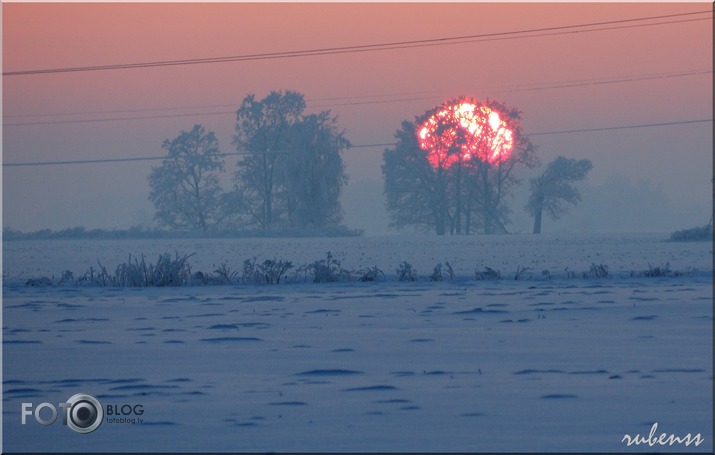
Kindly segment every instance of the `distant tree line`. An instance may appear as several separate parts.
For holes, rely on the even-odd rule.
[[[329,110],[308,115],[303,95],[294,91],[273,91],[260,101],[253,94],[245,97],[236,112],[236,121],[232,144],[240,158],[231,173],[231,188],[223,189],[221,176],[227,171],[223,152],[214,133],[199,124],[160,145],[167,152],[161,164],[152,167],[148,179],[158,229],[135,228],[107,231],[78,227],[55,232],[47,230],[26,234],[10,229],[3,230],[5,240],[56,238],[158,238],[184,235],[205,237],[279,235],[360,235],[344,226],[340,196],[348,180],[340,153],[351,146]],[[508,203],[515,185],[520,183],[517,173],[519,167],[533,168],[539,165],[535,147],[521,129],[521,112],[499,101],[462,98],[447,101],[411,121],[404,121],[395,134],[396,144],[384,151],[382,168],[385,200],[392,228],[412,227],[439,235],[499,234],[508,233],[511,209]],[[534,234],[541,233],[543,212],[555,220],[567,212],[568,204],[578,204],[580,195],[574,183],[584,179],[592,167],[590,160],[572,160],[560,156],[547,165],[543,173],[530,181],[531,197],[524,208],[534,217]]]
[[[203,231],[224,230],[281,232],[301,230],[318,231],[333,231],[340,226],[344,217],[339,197],[348,179],[340,153],[350,146],[344,131],[338,128],[337,119],[326,110],[313,115],[305,113],[306,104],[303,95],[294,91],[280,92],[274,91],[260,101],[253,95],[246,96],[237,111],[233,144],[240,155],[233,177],[233,187],[226,192],[221,186],[219,175],[225,171],[225,161],[214,133],[198,125],[161,145],[168,153],[160,166],[153,167],[149,176],[151,191],[149,198],[156,208],[155,219],[161,228],[178,231],[193,230]]]
[[[138,226],[134,226],[127,229],[114,229],[110,230],[100,229],[88,229],[82,226],[75,227],[58,230],[44,229],[31,232],[25,232],[8,227],[3,227],[3,241],[30,240],[59,240],[82,239],[118,239],[141,238],[162,238],[168,235],[166,231]]]
[[[197,230],[177,231],[141,226],[137,225],[126,229],[102,229],[94,228],[90,229],[80,226],[58,230],[46,229],[28,232],[24,232],[10,227],[3,227],[3,241],[59,240],[111,240],[134,239],[192,239],[215,238],[241,238],[274,237],[278,234],[273,232],[258,230],[231,231],[227,230],[217,230],[201,231]],[[343,226],[337,226],[324,229],[318,232],[310,230],[287,230],[279,234],[292,237],[312,237],[318,235],[322,237],[335,237],[358,236],[362,235],[362,230],[349,229]]]

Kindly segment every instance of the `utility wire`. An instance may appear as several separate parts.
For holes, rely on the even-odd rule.
[[[224,108],[229,107],[235,107],[241,103],[235,103],[227,104],[223,104],[204,105],[184,106],[166,107],[144,108],[122,109],[95,111],[63,112],[47,113],[33,113],[25,114],[3,115],[3,118],[7,119],[41,117],[59,117],[68,116],[91,115],[122,114],[144,112],[172,111],[194,109]]]
[[[528,134],[529,137],[550,135],[573,134],[577,133],[596,132],[630,129],[643,128],[658,127],[679,125],[703,123],[713,122],[712,118],[708,119],[690,120],[643,124],[618,126],[594,128],[565,130],[560,131],[540,132]]]
[[[699,75],[712,74],[714,70],[703,70],[699,71],[688,71],[668,73],[634,76],[619,76],[599,79],[566,81],[552,84],[544,84],[533,86],[529,85],[522,87],[509,88],[501,90],[494,90],[497,92],[514,92],[556,89],[600,85],[661,79],[696,76]]]
[[[8,115],[2,116],[7,119],[14,118],[45,117],[57,117],[68,116],[91,115],[117,114],[142,112],[161,111],[183,110],[192,109],[203,109],[235,107],[241,104],[240,102],[227,104],[225,103],[220,104],[185,106],[146,108],[140,108],[117,110],[91,111],[70,112],[58,113],[49,113],[45,114],[39,113]],[[338,96],[317,98],[305,100],[307,103],[318,102],[351,100],[350,102],[359,99],[379,98],[400,96],[417,95],[428,93],[436,93],[438,92],[418,91],[412,92],[402,92],[387,94],[369,95]],[[307,107],[324,107],[320,105],[315,106],[311,105]],[[325,106],[335,105],[333,104],[327,104]],[[701,73],[702,71],[696,72]]]
[[[604,131],[659,127],[713,122],[713,118],[709,119],[702,119],[679,121],[617,126],[596,128],[578,129],[533,133],[525,135],[530,137],[552,135],[572,134],[592,132],[602,132]],[[83,160],[60,161],[29,162],[9,163],[3,163],[3,167],[17,167],[61,165],[92,164],[122,162],[160,160],[166,159],[166,156],[156,156],[152,157],[142,157],[122,158]],[[364,148],[387,147],[396,145],[395,141],[390,143],[384,143],[362,144],[351,145],[350,148]],[[218,154],[221,156],[227,156],[246,155],[251,153],[243,150],[243,152],[232,152]]]
[[[2,72],[2,76],[14,76],[127,69],[173,66],[231,62],[315,56],[402,49],[418,47],[448,45],[465,43],[551,35],[569,33],[578,33],[623,28],[642,27],[705,20],[712,20],[712,17],[683,19],[650,23],[639,23],[645,21],[685,17],[712,13],[712,11],[698,11],[694,12],[596,22],[550,27],[516,30],[510,31],[428,39],[400,41],[373,44],[320,48],[303,50],[248,54],[230,56],[130,63],[56,68],[23,70]],[[590,27],[602,27],[604,26],[615,26],[593,29],[580,30]]]
[[[144,120],[151,119],[179,118],[186,117],[235,114],[235,111],[218,111],[214,112],[210,112],[174,114],[120,117],[104,118],[86,119],[64,120],[46,121],[26,122],[8,123],[3,125],[3,127],[20,126],[47,125],[86,123],[96,123],[116,121]]]
[[[57,165],[95,164],[106,163],[142,161],[146,161],[163,160],[167,158],[166,156],[153,156],[151,157],[141,157],[119,158],[102,159],[80,160],[56,161],[34,162],[3,163],[3,167],[21,167],[34,166]],[[226,153],[220,153],[217,155],[222,156],[246,155],[250,152],[230,152]]]
[[[547,90],[611,84],[682,77],[689,77],[707,74],[712,74],[713,70],[696,70],[694,71],[686,71],[630,76],[620,76],[598,79],[576,80],[532,85],[496,88],[493,92],[500,93]],[[236,110],[228,111],[220,111],[148,115],[89,119],[49,120],[4,123],[2,127],[64,124],[85,123],[97,123],[101,122],[158,119],[235,114]],[[93,114],[97,115],[119,113],[144,112],[191,109],[198,109],[233,106],[234,105],[214,105],[206,106],[143,109],[73,113],[39,114],[29,114],[14,116],[6,116],[6,118],[31,117],[37,117],[46,116],[50,117]],[[418,96],[416,97],[394,98],[371,100],[347,101],[338,103],[309,105],[308,108],[321,108],[339,106],[350,106],[404,102],[444,98],[444,96]],[[400,94],[393,95],[368,95],[364,97],[352,97],[354,99],[374,98],[378,96],[395,96]],[[350,99],[351,97],[337,97],[334,99]],[[331,98],[323,98],[319,100],[328,100]]]
[[[525,91],[544,90],[606,84],[620,83],[694,76],[712,74],[713,70],[687,70],[665,73],[611,76],[600,78],[570,80],[548,83],[536,83],[506,86],[483,87],[478,90],[501,93]],[[407,101],[445,98],[449,96],[435,91],[424,91],[417,91],[367,95],[338,96],[315,98],[306,100],[309,108],[316,108],[365,104],[376,104]],[[129,113],[175,111],[194,109],[235,108],[241,103],[201,105],[126,109],[120,110],[88,111],[56,113],[39,113],[8,115],[4,115],[3,118],[10,119],[40,117],[56,117],[90,115],[123,114]],[[9,123],[2,126],[22,126],[22,123],[13,124]],[[196,115],[202,115],[202,112],[195,112]],[[408,96],[408,98],[394,98]],[[428,93],[432,96],[423,96]],[[106,121],[114,120],[110,118]],[[311,104],[315,102],[319,104]]]

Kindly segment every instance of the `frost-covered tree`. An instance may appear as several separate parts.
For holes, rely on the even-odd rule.
[[[383,172],[385,184],[386,206],[390,214],[392,227],[414,226],[426,230],[433,230],[437,234],[505,233],[510,213],[507,200],[514,184],[518,183],[514,170],[519,165],[533,167],[536,163],[535,148],[521,132],[519,111],[494,100],[481,101],[469,98],[451,99],[416,118],[414,123],[403,122],[402,127],[396,134],[397,142],[395,147],[384,152]]]
[[[568,212],[568,204],[576,205],[580,200],[580,193],[573,183],[585,179],[588,173],[592,168],[591,160],[582,160],[568,159],[559,155],[555,160],[549,163],[543,173],[539,176],[530,180],[531,196],[525,208],[534,218],[533,234],[541,233],[542,217],[544,210],[554,221]]]
[[[236,185],[235,191],[238,204],[252,213],[255,221],[262,229],[271,230],[275,221],[278,197],[281,188],[277,183],[279,172],[278,168],[290,149],[290,128],[301,119],[305,106],[304,95],[294,91],[280,92],[273,91],[262,100],[256,100],[254,95],[246,96],[237,111],[237,122],[233,142],[239,151],[247,153],[239,160],[235,178]]]
[[[258,102],[253,94],[246,97],[237,112],[236,134],[233,143],[245,155],[239,160],[234,178],[235,183],[234,190],[226,199],[235,218],[243,218],[244,225],[252,225],[265,230],[292,228],[318,228],[339,224],[343,218],[339,197],[347,180],[340,152],[350,145],[343,132],[337,128],[337,117],[331,117],[329,111],[308,115],[304,114],[305,102],[302,94],[290,91],[284,92],[273,92]]]
[[[339,199],[342,190],[347,181],[347,177],[340,152],[349,147],[350,143],[344,136],[344,132],[337,128],[337,117],[330,117],[328,110],[323,112],[306,116],[292,125],[290,133],[290,145],[289,152],[281,163],[282,176],[281,183],[285,190],[286,205],[288,222],[291,227],[306,228],[319,228],[341,224],[343,213]]]
[[[390,216],[390,227],[397,228],[412,226],[425,231],[432,231],[439,235],[445,235],[451,223],[447,197],[448,180],[446,171],[442,166],[432,167],[427,158],[427,153],[418,146],[415,130],[415,123],[404,121],[401,129],[395,133],[396,145],[384,151],[382,170],[384,181],[385,204]]]
[[[156,210],[155,218],[160,226],[176,230],[206,230],[217,225],[222,220],[221,191],[218,175],[224,168],[224,164],[217,140],[213,132],[207,132],[203,126],[196,124],[191,131],[183,131],[173,140],[165,140],[161,147],[167,151],[167,155],[163,160],[161,166],[153,167],[148,178],[151,189],[150,198]]]

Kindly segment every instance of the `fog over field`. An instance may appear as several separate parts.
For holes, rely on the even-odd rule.
[[[392,146],[403,121],[411,121],[448,99],[461,96],[501,101],[521,111],[521,128],[535,147],[541,168],[516,167],[513,175],[520,180],[503,199],[510,211],[508,231],[529,233],[532,221],[523,208],[529,196],[529,181],[557,156],[591,160],[594,170],[579,184],[583,200],[556,224],[545,219],[543,231],[639,231],[662,232],[706,224],[712,212],[712,15],[706,4],[606,4],[319,4],[29,4],[3,4],[3,226],[26,231],[75,227],[111,229],[157,225],[148,177],[166,153],[161,144],[198,124],[215,133],[220,153],[235,153],[236,112],[247,95],[262,99],[272,92],[294,90],[304,95],[307,115],[329,110],[353,147],[340,152],[349,179],[340,196],[347,228],[364,229],[367,235],[389,233],[383,188],[383,151]],[[219,180],[224,191],[232,190],[238,156],[228,154]],[[329,48],[336,51],[312,53],[305,51]]]

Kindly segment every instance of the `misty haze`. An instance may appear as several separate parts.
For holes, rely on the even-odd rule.
[[[2,449],[12,452],[203,451],[452,451],[483,452],[544,451],[713,450],[713,149],[712,8],[704,4],[326,3],[2,3],[2,70],[3,382]]]
[[[541,5],[424,5],[412,8],[383,5],[326,5],[319,7],[272,5],[179,6],[161,11],[141,3],[133,8],[104,5],[8,5],[4,6],[3,193],[3,226],[26,232],[76,227],[115,229],[157,226],[147,177],[164,153],[161,144],[197,124],[216,134],[220,152],[235,153],[236,113],[243,98],[254,93],[258,101],[273,91],[295,90],[305,96],[305,115],[328,110],[354,147],[341,151],[348,181],[340,196],[347,228],[364,229],[367,235],[388,233],[384,195],[375,191],[383,186],[382,155],[404,120],[410,121],[445,100],[457,96],[497,99],[521,110],[523,132],[538,149],[535,155],[545,164],[557,156],[592,160],[594,170],[582,184],[604,189],[612,179],[651,186],[656,192],[639,190],[612,200],[611,206],[587,197],[557,223],[544,223],[543,232],[570,230],[665,232],[706,223],[712,210],[712,71],[709,20],[693,8],[647,4],[631,11],[627,6],[562,5],[552,11]],[[364,52],[149,68],[121,69],[121,64],[342,47],[385,43],[384,49]],[[512,212],[508,232],[530,232],[523,208],[530,169],[516,173],[522,182],[508,198]],[[654,25],[655,19],[635,21],[636,27],[592,31],[593,27],[579,24],[673,15],[668,24]],[[114,70],[26,74],[22,71],[83,66],[120,65]],[[231,190],[237,156],[226,156],[225,190]],[[131,19],[138,15],[149,18],[157,13],[170,18],[171,27]],[[108,163],[19,166],[10,164],[87,161],[116,160]],[[390,50],[387,44],[421,39],[428,45]],[[526,31],[573,25],[570,38],[555,33]],[[195,16],[205,17],[212,33],[204,34],[193,26]],[[529,36],[496,41],[490,34],[515,31]],[[429,39],[471,36],[434,47]],[[138,49],[121,42],[152,43]],[[341,23],[341,33],[329,32],[334,23]],[[579,209],[593,214],[577,221]],[[149,161],[120,161],[155,157]],[[481,18],[475,31],[473,17]]]

